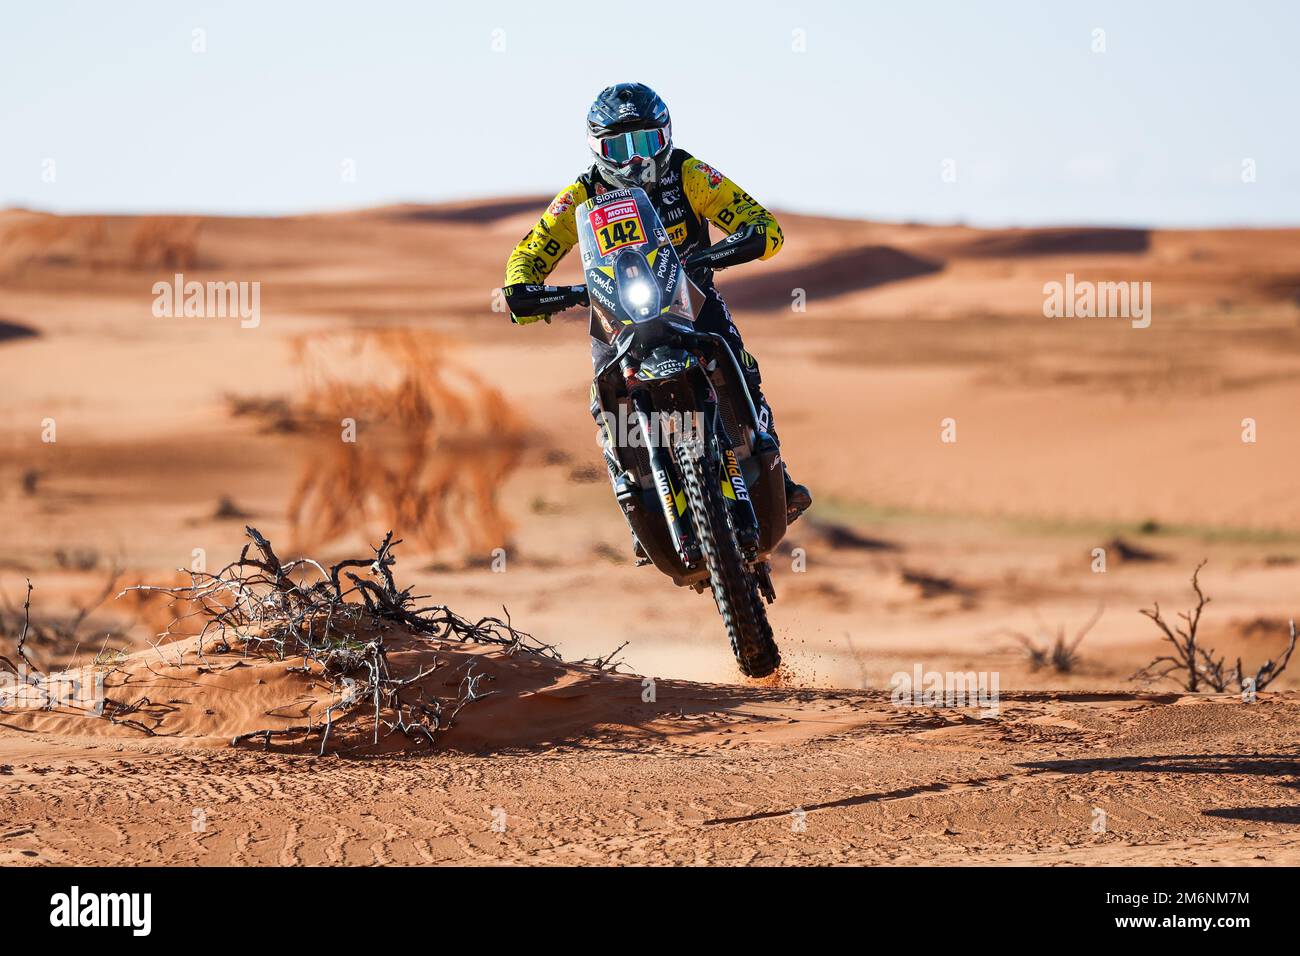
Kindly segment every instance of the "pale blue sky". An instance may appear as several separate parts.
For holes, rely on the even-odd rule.
[[[582,121],[592,96],[607,83],[637,78],[657,88],[673,110],[675,142],[717,166],[763,201],[782,208],[898,220],[975,223],[1300,224],[1300,4],[1289,2],[870,2],[738,3],[704,0],[628,4],[532,0],[520,3],[192,2],[48,0],[6,7],[0,39],[0,204],[64,211],[298,212],[386,203],[556,191],[588,164]],[[191,52],[195,28],[206,32],[207,53]],[[1091,52],[1095,28],[1105,30],[1105,53]],[[1245,159],[1255,161],[1256,182],[1241,182]],[[791,49],[795,29],[805,31],[806,53]],[[946,159],[955,160],[956,183],[940,176]],[[355,182],[340,176],[345,159],[355,161]],[[505,51],[493,52],[494,30],[503,30]],[[41,178],[52,158],[56,181]]]

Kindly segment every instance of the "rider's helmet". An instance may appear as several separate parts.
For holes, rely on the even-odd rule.
[[[639,186],[650,188],[662,178],[671,150],[671,125],[667,106],[652,89],[642,83],[620,83],[602,90],[590,108],[587,119],[588,142],[599,170],[612,184],[624,187]]]

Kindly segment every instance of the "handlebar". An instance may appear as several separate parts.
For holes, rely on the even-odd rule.
[[[561,287],[556,286],[516,284],[502,289],[512,314],[518,316],[550,315],[580,305],[589,305],[589,299],[586,284]]]

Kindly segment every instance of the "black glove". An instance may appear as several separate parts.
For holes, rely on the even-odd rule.
[[[684,265],[690,275],[702,269],[720,269],[750,261],[761,257],[766,249],[766,227],[762,224],[752,223],[742,227],[716,244],[692,253],[686,258]]]
[[[578,285],[562,287],[542,285],[516,284],[502,288],[502,292],[510,309],[512,322],[519,324],[526,324],[540,320],[550,321],[551,315],[575,306],[589,306],[589,299],[585,285]]]

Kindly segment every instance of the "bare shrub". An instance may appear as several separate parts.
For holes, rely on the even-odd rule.
[[[42,672],[27,653],[28,642],[37,647],[44,647],[46,657],[51,650],[75,653],[81,643],[83,629],[88,619],[116,591],[121,574],[120,568],[115,564],[107,573],[102,587],[91,597],[76,604],[70,616],[59,618],[31,618],[31,596],[34,589],[30,579],[26,583],[26,593],[21,609],[14,605],[6,594],[0,593],[0,638],[15,639],[16,652],[31,671]],[[0,660],[17,673],[17,667],[1,656]]]
[[[314,663],[340,696],[319,721],[303,726],[252,731],[235,738],[232,744],[260,738],[265,747],[274,736],[320,734],[319,754],[325,753],[336,718],[355,711],[373,715],[373,742],[396,732],[426,743],[452,723],[463,706],[488,694],[480,688],[481,675],[466,671],[455,699],[447,703],[425,695],[418,685],[437,665],[400,679],[389,668],[385,635],[395,625],[418,639],[500,645],[510,653],[529,652],[560,660],[554,648],[513,627],[507,611],[504,618],[486,617],[471,622],[442,605],[418,606],[410,588],[399,589],[393,575],[395,542],[390,531],[370,558],[345,559],[327,567],[306,557],[282,562],[267,539],[252,527],[245,528],[250,540],[237,559],[215,573],[189,572],[190,584],[172,587],[137,586],[126,590],[166,595],[178,612],[158,643],[189,618],[202,620],[196,647],[200,656],[210,651],[227,652],[236,646],[273,660],[303,657],[303,669]],[[618,650],[602,659],[577,662],[601,668],[614,667]]]
[[[1023,645],[1031,670],[1037,671],[1049,666],[1057,673],[1064,674],[1074,671],[1080,660],[1078,649],[1083,640],[1100,619],[1105,609],[1100,604],[1090,619],[1072,637],[1067,638],[1065,624],[1058,623],[1053,635],[1037,616],[1038,630],[1036,639],[1020,632],[1009,632]]]
[[[1291,619],[1289,645],[1276,663],[1272,658],[1260,666],[1253,677],[1246,676],[1239,657],[1234,667],[1228,667],[1222,655],[1216,657],[1213,648],[1207,650],[1198,643],[1198,632],[1203,610],[1211,601],[1199,584],[1199,572],[1207,563],[1204,559],[1194,570],[1190,583],[1198,601],[1195,607],[1178,615],[1183,625],[1172,624],[1165,619],[1157,602],[1151,609],[1143,609],[1139,612],[1152,620],[1173,649],[1173,654],[1156,657],[1131,678],[1149,682],[1164,679],[1173,680],[1192,693],[1199,692],[1204,686],[1222,694],[1233,687],[1242,692],[1263,690],[1283,672],[1295,648],[1297,637],[1295,622]]]

